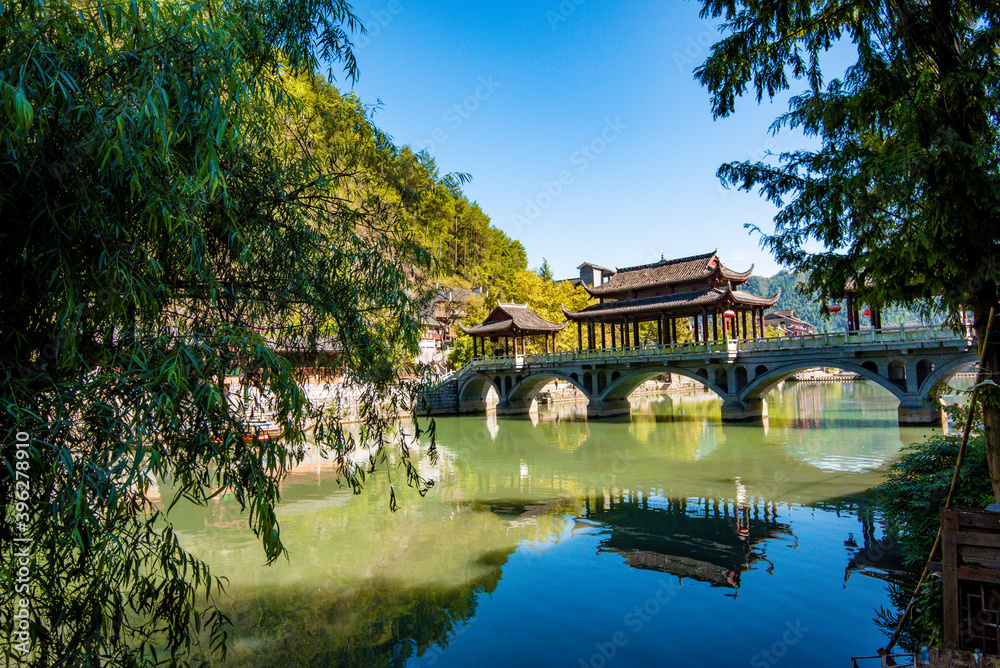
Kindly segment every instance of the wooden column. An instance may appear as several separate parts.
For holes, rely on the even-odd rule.
[[[611,344],[612,349],[617,347],[617,340],[616,331],[618,326],[617,323],[611,323]]]
[[[696,315],[693,319],[693,325],[692,329],[694,342],[699,342],[699,327],[698,318]]]
[[[764,314],[764,309],[762,308],[759,312],[759,322],[760,334],[762,338],[765,337]]]
[[[677,342],[677,318],[671,318],[672,342],[675,343]]]
[[[712,329],[712,340],[718,340],[720,332],[719,331],[717,314],[714,311],[711,315]]]
[[[663,319],[662,314],[657,318],[657,345],[663,345]]]
[[[637,316],[633,322],[633,327],[634,335],[633,337],[634,347],[638,348],[640,345],[640,335],[639,328],[640,322]]]
[[[708,333],[708,315],[706,311],[702,311],[702,317],[703,331],[706,336],[704,337],[704,341],[708,342],[710,340],[707,335]]]
[[[753,339],[756,340],[758,337],[757,319],[757,315],[756,310],[752,310],[751,314],[752,330]]]
[[[583,350],[582,337],[582,323],[579,321],[577,321],[578,329],[578,350]]]
[[[743,310],[741,314],[742,322],[742,332],[740,338],[744,339],[748,338],[747,335],[747,311]]]
[[[601,347],[602,349],[606,348],[606,335],[605,324],[602,320],[601,325]]]

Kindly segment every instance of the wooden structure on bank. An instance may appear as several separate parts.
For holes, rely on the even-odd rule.
[[[462,326],[462,330],[473,339],[473,356],[486,356],[486,340],[490,341],[494,344],[492,352],[496,353],[496,345],[500,339],[504,339],[503,354],[510,354],[512,341],[514,355],[524,354],[526,347],[526,337],[545,336],[545,352],[555,352],[556,344],[556,334],[564,329],[568,323],[557,324],[546,320],[524,305],[499,303],[481,325],[470,327]]]
[[[752,274],[752,267],[744,272],[736,272],[724,266],[714,251],[706,254],[620,269],[605,283],[585,288],[589,294],[601,302],[576,312],[563,309],[565,316],[578,324],[578,346],[584,348],[584,329],[586,329],[586,349],[614,347],[640,346],[640,323],[655,322],[657,331],[656,342],[661,345],[677,341],[677,320],[689,319],[695,342],[732,338],[756,339],[764,336],[763,316],[766,309],[773,307],[780,295],[760,297],[738,289]]]
[[[995,657],[1000,653],[1000,513],[995,511],[964,509],[941,509],[942,563],[928,566],[941,572],[944,598],[943,650],[978,652]]]

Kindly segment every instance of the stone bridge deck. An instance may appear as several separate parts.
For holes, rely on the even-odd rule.
[[[588,398],[588,416],[628,414],[628,395],[645,380],[663,373],[674,373],[693,378],[717,393],[723,399],[722,420],[733,421],[757,419],[767,416],[766,394],[780,382],[803,368],[830,367],[853,372],[884,387],[900,400],[899,417],[901,424],[926,424],[940,421],[940,409],[935,400],[938,384],[977,359],[972,340],[946,329],[928,327],[898,328],[847,334],[820,334],[807,336],[580,350],[546,354],[476,358],[445,381],[453,386],[457,412],[482,412],[492,404],[490,390],[498,396],[497,410],[501,413],[523,413],[536,409],[535,398],[543,386],[556,379],[571,383]]]

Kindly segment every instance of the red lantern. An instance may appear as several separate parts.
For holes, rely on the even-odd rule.
[[[863,313],[864,316],[869,317],[871,316],[871,309],[867,307],[866,307]]]
[[[723,315],[726,320],[730,320],[734,318],[736,315],[735,311],[730,310],[726,310],[723,314]]]
[[[832,304],[828,305],[827,310],[831,313],[835,314],[841,311],[842,307],[840,304]]]

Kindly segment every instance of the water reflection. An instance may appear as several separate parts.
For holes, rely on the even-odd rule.
[[[672,614],[648,619],[641,634],[624,626],[628,642],[616,650],[617,665],[661,664],[665,645],[679,665],[746,665],[793,620],[813,629],[835,628],[837,632],[810,633],[789,654],[789,665],[843,665],[852,652],[838,640],[844,624],[870,625],[871,608],[886,603],[879,581],[851,573],[890,574],[889,551],[869,500],[857,495],[876,483],[901,448],[893,401],[870,386],[844,385],[788,387],[770,397],[770,428],[720,423],[718,402],[699,395],[638,401],[631,419],[590,421],[566,406],[540,412],[536,419],[480,416],[439,420],[437,430],[440,459],[435,466],[422,462],[422,474],[438,481],[426,499],[401,489],[401,511],[390,514],[385,476],[376,474],[359,497],[339,487],[331,463],[313,454],[286,479],[278,518],[291,559],[263,568],[263,553],[231,499],[221,495],[206,508],[175,508],[171,517],[186,546],[231,580],[222,608],[234,620],[231,666],[349,665],[586,665],[598,645],[623,626],[624,615],[670,581]],[[860,653],[878,646],[877,631],[859,630]],[[715,641],[718,628],[736,629],[736,637],[721,644]]]
[[[606,496],[600,493],[587,497],[585,518],[607,527],[610,535],[601,542],[600,551],[621,554],[629,566],[672,574],[680,578],[690,578],[716,586],[739,590],[741,575],[757,561],[767,562],[769,574],[774,566],[766,558],[766,541],[782,536],[794,538],[790,525],[778,521],[777,507],[773,501],[749,500],[744,496],[732,501],[715,498],[693,499],[665,499],[636,491],[631,493]]]

